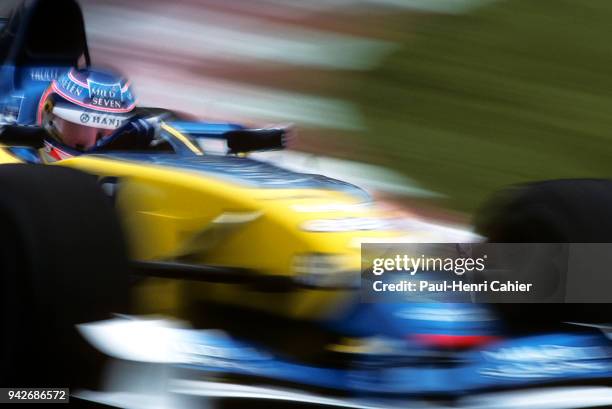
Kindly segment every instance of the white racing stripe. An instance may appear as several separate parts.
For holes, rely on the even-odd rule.
[[[480,409],[514,409],[518,408],[541,409],[566,409],[600,407],[604,406],[608,407],[612,405],[612,388],[608,387],[559,387],[553,388],[514,391],[506,392],[501,392],[470,397],[465,398],[460,401],[459,408]]]
[[[74,395],[81,399],[128,409],[173,408],[172,403],[184,402],[180,397],[198,397],[209,400],[224,399],[245,399],[282,401],[296,403],[306,403],[331,407],[365,409],[492,409],[573,409],[603,407],[612,405],[612,387],[566,387],[511,391],[472,396],[461,399],[450,406],[419,400],[378,400],[374,401],[343,398],[330,398],[311,393],[277,388],[192,380],[174,379],[167,383],[167,394],[153,396],[149,394],[124,391],[102,392],[86,391],[77,391]]]
[[[169,388],[173,393],[192,395],[213,398],[229,398],[258,399],[279,400],[297,403],[309,403],[319,405],[348,408],[373,409],[378,409],[394,407],[408,408],[415,409],[419,408],[428,409],[436,409],[449,408],[446,406],[442,406],[419,401],[406,401],[396,404],[387,402],[383,403],[377,403],[360,400],[337,398],[329,398],[310,393],[276,388],[256,386],[249,386],[237,384],[229,384],[217,382],[213,382],[186,380],[174,380],[169,383]]]
[[[82,109],[70,107],[65,107],[57,105],[53,109],[53,114],[71,123],[93,127],[97,128],[113,130],[118,128],[130,117],[127,115],[111,114],[107,113],[95,112],[91,110]]]

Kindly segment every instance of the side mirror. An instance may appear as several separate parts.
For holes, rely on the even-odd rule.
[[[230,131],[223,135],[226,137],[229,153],[244,153],[256,151],[271,150],[276,150],[285,148],[290,130],[283,128],[274,128],[272,129],[246,129]]]
[[[0,131],[0,144],[11,146],[20,146],[36,148],[36,149],[44,147],[44,141],[50,137],[49,133],[44,128],[33,126],[22,126],[11,125],[3,127]]]

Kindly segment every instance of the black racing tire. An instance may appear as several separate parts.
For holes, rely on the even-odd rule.
[[[492,243],[612,243],[612,180],[598,179],[567,179],[536,182],[511,187],[496,194],[480,209],[474,222],[476,231]],[[531,329],[536,328],[545,329],[549,326],[565,321],[574,321],[598,323],[612,323],[612,304],[556,304],[506,304],[499,307],[504,318],[514,324]]]
[[[612,180],[600,179],[570,179],[537,182],[509,188],[498,193],[481,209],[475,221],[476,230],[484,235],[492,242],[508,242],[512,243],[535,242],[566,243],[601,243],[612,242]]]
[[[126,247],[120,225],[110,201],[99,188],[96,177],[66,167],[16,164],[0,166],[0,276],[2,307],[0,314],[2,333],[0,341],[0,386],[48,386],[97,387],[104,358],[85,342],[76,329],[77,324],[110,318],[113,312],[127,312],[129,300],[128,264]]]

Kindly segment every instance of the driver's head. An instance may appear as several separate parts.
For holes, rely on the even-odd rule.
[[[129,81],[123,77],[112,72],[89,69],[73,69],[63,75],[52,83],[42,96],[38,110],[38,124],[44,127],[60,142],[74,149],[83,151],[92,148],[98,140],[110,134],[124,123],[130,116],[135,107],[135,99]]]

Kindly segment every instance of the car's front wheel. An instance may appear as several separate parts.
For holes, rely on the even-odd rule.
[[[612,180],[598,179],[569,179],[537,182],[511,187],[498,193],[482,207],[475,220],[476,231],[493,243],[612,243]],[[557,304],[509,304],[500,306],[504,316],[512,322],[533,328],[543,328],[548,325],[566,321],[595,322],[612,322],[612,304]],[[550,269],[553,263],[548,263],[543,269]],[[554,274],[565,274],[565,271],[558,271]]]
[[[125,244],[119,223],[110,202],[100,189],[94,176],[64,167],[35,165],[1,165],[0,170],[0,278],[2,307],[0,312],[2,333],[0,355],[0,384],[15,386],[95,386],[101,367],[102,358],[79,337],[75,324],[108,318],[114,312],[125,312],[128,306],[128,267]]]

